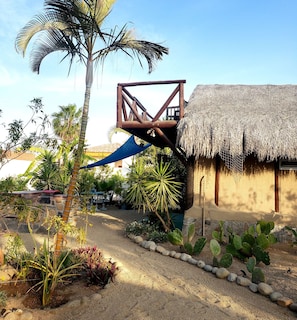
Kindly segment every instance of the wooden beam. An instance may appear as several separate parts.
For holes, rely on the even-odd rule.
[[[182,83],[186,83],[186,80],[166,80],[164,81],[151,81],[143,82],[121,83],[117,84],[124,87],[138,86],[147,85],[158,85],[169,84]]]
[[[176,95],[177,94],[179,90],[179,86],[177,86],[173,92],[171,94],[167,100],[159,111],[153,119],[152,121],[155,121],[159,119],[159,118],[163,113],[169,105],[170,103]]]
[[[141,119],[142,122],[134,121],[126,121],[122,123],[122,128],[141,129],[161,128],[171,128],[177,125],[177,121],[174,120],[158,121],[153,122],[149,121],[144,121]]]
[[[184,83],[180,82],[182,83],[179,83],[179,102],[180,110],[180,114],[179,118],[182,119],[184,116]]]
[[[184,156],[178,151],[176,147],[172,142],[160,128],[154,128],[155,132],[161,137],[166,144],[175,154],[184,165],[186,165],[187,162]]]

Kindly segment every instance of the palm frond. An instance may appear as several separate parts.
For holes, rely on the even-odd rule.
[[[55,13],[51,12],[43,13],[36,15],[21,29],[16,38],[15,45],[17,52],[21,52],[24,56],[26,52],[27,47],[31,39],[37,34],[45,30],[56,29],[63,30],[67,29],[67,25],[62,21],[58,21]]]
[[[136,57],[139,62],[141,67],[143,67],[141,60],[141,58],[145,58],[148,65],[149,73],[153,72],[155,62],[162,59],[164,55],[169,53],[168,48],[156,43],[148,42],[150,41],[138,40],[134,38],[132,30],[127,30],[127,26],[125,24],[117,33],[117,28],[115,28],[105,35],[105,37],[108,41],[108,45],[104,48],[94,53],[94,59],[104,61],[107,56],[112,52],[121,51],[128,55],[130,58]]]

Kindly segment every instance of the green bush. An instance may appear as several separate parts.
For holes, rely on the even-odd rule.
[[[152,241],[154,241],[156,243],[163,243],[168,241],[168,237],[167,233],[163,232],[164,231],[152,230],[147,236],[147,240]]]

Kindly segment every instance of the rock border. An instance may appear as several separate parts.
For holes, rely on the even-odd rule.
[[[235,283],[240,286],[249,288],[250,291],[254,293],[258,293],[269,298],[271,302],[275,303],[281,307],[285,307],[294,312],[297,312],[297,302],[295,302],[289,297],[283,296],[281,292],[274,290],[272,286],[271,286],[266,283],[262,282],[258,284],[252,283],[250,279],[238,275],[230,272],[225,268],[220,267],[220,268],[207,264],[202,260],[198,260],[192,257],[191,255],[174,251],[170,251],[152,241],[145,240],[140,236],[136,236],[131,233],[127,235],[128,238],[140,246],[150,251],[159,253],[160,254],[186,262],[199,268],[207,272],[214,274],[217,278],[221,279],[225,279],[230,282]]]

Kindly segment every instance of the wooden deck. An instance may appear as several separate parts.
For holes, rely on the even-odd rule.
[[[177,155],[181,160],[185,160],[183,153],[176,145],[177,131],[177,125],[179,121],[184,115],[185,100],[184,99],[184,88],[185,80],[171,80],[167,81],[138,82],[132,83],[119,83],[117,87],[117,127],[122,129],[158,147],[170,147]],[[131,87],[150,86],[166,86],[170,85],[174,87],[174,89],[163,104],[161,104],[159,109],[153,116],[150,112],[141,102],[141,97],[135,97],[131,92]],[[176,104],[172,104],[174,100]]]

